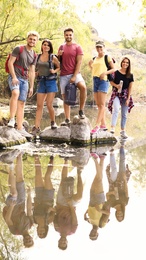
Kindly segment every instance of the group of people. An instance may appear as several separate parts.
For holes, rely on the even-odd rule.
[[[59,47],[57,55],[53,55],[53,47],[51,41],[47,39],[43,40],[41,46],[41,52],[39,55],[35,55],[34,48],[39,38],[39,34],[34,31],[29,32],[27,36],[27,43],[24,47],[22,53],[20,53],[20,46],[15,47],[8,62],[9,72],[8,82],[11,90],[10,107],[10,120],[7,125],[10,127],[17,127],[17,129],[23,136],[28,137],[32,136],[23,128],[23,121],[25,104],[27,96],[31,97],[33,93],[33,88],[35,79],[36,77],[38,83],[37,94],[37,104],[35,124],[32,129],[32,135],[40,134],[41,128],[40,128],[44,102],[46,102],[50,117],[51,129],[56,129],[57,127],[53,105],[53,101],[58,88],[56,78],[56,74],[60,71],[60,88],[63,101],[65,100],[65,88],[68,83],[75,83],[80,92],[79,113],[79,119],[85,119],[84,109],[87,95],[87,90],[85,82],[81,74],[81,66],[83,58],[83,51],[80,45],[76,44],[73,40],[73,36],[74,32],[72,28],[68,28],[64,30],[64,36],[65,42]],[[110,101],[108,107],[112,113],[111,128],[111,133],[114,133],[120,107],[121,107],[121,131],[120,133],[123,138],[127,138],[125,131],[125,129],[127,114],[133,106],[133,102],[131,97],[132,85],[134,80],[131,71],[130,59],[128,57],[124,57],[121,62],[121,67],[119,70],[115,70],[114,64],[112,58],[108,54],[108,61],[110,68],[108,70],[105,62],[105,46],[103,41],[97,41],[95,45],[97,52],[97,56],[89,62],[89,66],[92,72],[94,98],[98,108],[98,112],[95,127],[91,130],[91,134],[97,133],[100,130],[107,130],[105,116],[106,101],[109,85],[111,85],[113,89]],[[63,102],[65,117],[65,121],[60,125],[69,126],[70,124],[70,106]],[[114,79],[109,83],[107,76],[112,73],[114,73]],[[122,89],[119,93],[121,86],[120,82],[122,79],[123,83]],[[15,123],[15,116],[17,121]]]

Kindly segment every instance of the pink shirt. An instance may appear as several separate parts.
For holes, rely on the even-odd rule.
[[[64,76],[66,75],[73,74],[76,66],[76,57],[79,55],[83,55],[83,52],[81,46],[76,44],[77,43],[73,43],[70,45],[65,44],[60,46],[58,50],[63,49],[64,53],[63,51],[62,58],[61,69],[60,76]]]

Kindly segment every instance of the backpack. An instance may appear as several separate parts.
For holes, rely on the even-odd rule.
[[[50,59],[48,61],[49,65],[49,69],[55,69],[55,65],[53,63],[53,56],[57,57],[58,56],[54,54],[50,54]],[[53,73],[55,74],[51,74],[46,78],[53,79],[57,79],[57,73]],[[37,61],[37,63],[39,59],[41,55],[42,54],[38,54]]]
[[[68,83],[65,88],[65,101],[64,99],[65,104],[73,106],[77,104],[77,99],[76,101],[77,95],[77,88],[75,84],[73,83]]]
[[[108,55],[105,55],[104,57],[105,63],[107,67],[107,70],[110,70],[111,68],[108,62]],[[109,81],[113,81],[114,79],[114,73],[110,74],[108,74],[107,77]],[[112,58],[113,63],[115,63],[115,60]]]
[[[5,69],[6,73],[11,73],[9,71],[8,62],[10,58],[11,54],[11,52],[7,57],[7,58],[5,62]],[[21,45],[20,47],[19,45],[19,53],[16,59],[18,61],[20,57],[20,55],[23,51],[25,46]],[[14,63],[13,65],[21,69],[22,75],[24,75],[24,70],[25,72],[24,68]],[[34,51],[34,60],[36,58],[36,54]]]
[[[110,70],[111,68],[108,62],[108,56],[107,53],[104,57],[105,65],[106,63],[107,70]],[[109,81],[113,81],[114,79],[114,73],[110,74],[109,75],[108,73],[107,78]],[[112,59],[113,63],[115,63],[115,59],[113,57]],[[93,60],[97,57],[96,56],[92,58],[94,59]]]

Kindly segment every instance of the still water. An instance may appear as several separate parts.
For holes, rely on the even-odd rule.
[[[1,202],[0,231],[0,251],[1,255],[0,259],[29,259],[27,260],[39,259],[60,258],[61,260],[90,258],[95,259],[123,259],[138,259],[142,260],[146,259],[145,246],[145,241],[144,237],[146,228],[146,208],[145,204],[146,198],[146,159],[145,155],[146,151],[146,146],[143,137],[143,133],[138,134],[128,126],[128,131],[130,135],[127,141],[123,143],[119,138],[117,129],[117,142],[115,146],[111,146],[71,147],[65,144],[56,145],[52,144],[29,143],[11,148],[5,151],[0,151],[0,198]],[[86,115],[90,118],[91,124],[94,123],[97,111],[96,109],[87,108]],[[34,122],[34,114],[32,110],[28,109],[29,113],[25,114],[31,126]],[[56,110],[58,124],[64,120],[63,113]],[[42,128],[48,125],[47,115],[44,113],[42,124]],[[59,246],[61,235],[63,238],[62,246],[67,247],[63,251]],[[130,115],[131,124],[133,128],[135,123],[133,119],[134,115]],[[72,109],[72,116],[77,113],[77,109]],[[25,247],[23,244],[30,245],[34,243],[32,247]],[[111,116],[107,114],[108,124]],[[11,193],[14,196],[7,196]],[[137,111],[142,110],[137,107]]]

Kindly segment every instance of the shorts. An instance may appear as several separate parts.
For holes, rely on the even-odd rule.
[[[105,202],[105,194],[103,193],[98,193],[100,194],[95,193],[97,194],[90,192],[90,200],[89,204],[92,208],[93,207],[97,204],[99,205]]]
[[[53,80],[40,79],[39,83],[38,81],[38,86],[37,93],[45,93],[58,92],[58,87],[56,81],[57,80],[51,79]]]
[[[65,94],[65,89],[66,85],[70,82],[70,80],[73,75],[74,74],[68,74],[70,75],[60,76],[60,84],[61,94]],[[79,82],[85,82],[81,74],[82,73],[78,73],[76,76],[75,84],[77,85]]]
[[[93,92],[100,92],[107,93],[108,91],[109,86],[109,82],[104,80],[100,80],[100,78],[98,77],[93,77]]]
[[[10,201],[16,201],[16,204],[20,204],[25,202],[25,195],[26,197],[25,186],[24,181],[20,182],[16,182],[16,186],[17,192],[18,193],[17,197],[13,197],[10,193],[7,197],[6,200],[6,205],[10,205]]]
[[[51,205],[49,206],[53,206],[54,197],[55,189],[53,189],[49,190],[42,187],[36,187],[35,189],[35,193],[36,195],[35,200],[37,203],[42,202],[47,202]]]
[[[20,93],[19,96],[18,100],[20,100],[24,102],[26,101],[28,92],[28,80],[26,80],[22,78],[18,77],[19,83],[18,85],[12,85],[12,78],[10,75],[8,78],[8,83],[11,91],[15,90],[13,89],[18,89]]]

